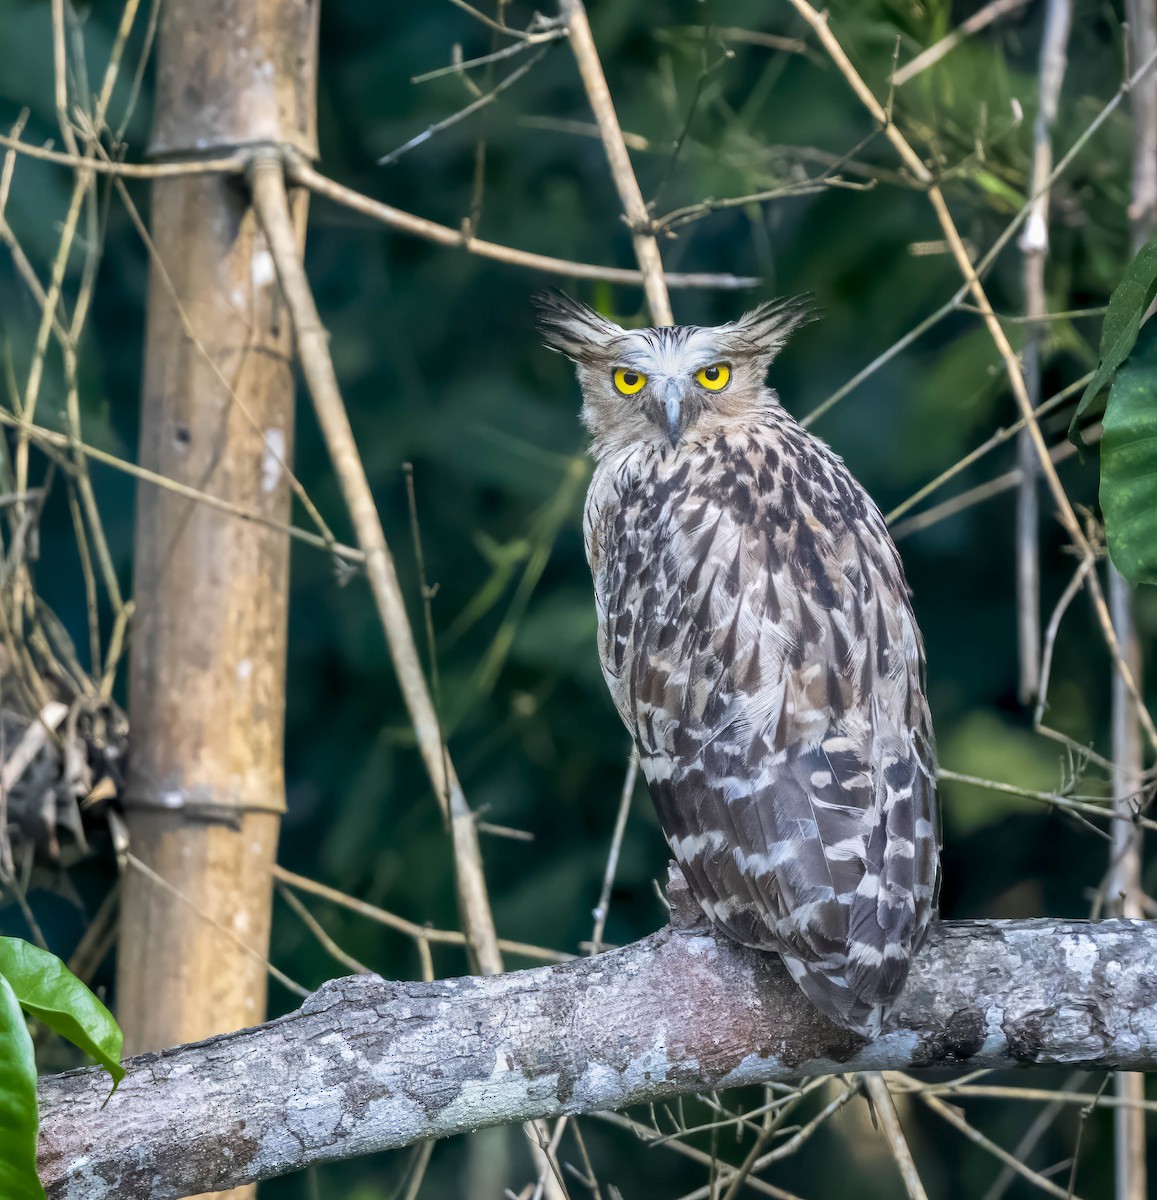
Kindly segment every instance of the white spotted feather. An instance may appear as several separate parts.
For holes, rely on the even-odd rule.
[[[794,422],[762,382],[771,356],[803,315],[795,305],[769,306],[719,329],[680,327],[627,332],[564,297],[544,302],[546,341],[576,360],[596,465],[585,508],[585,541],[594,579],[602,668],[615,705],[639,748],[642,769],[671,848],[704,912],[722,931],[747,946],[776,951],[808,997],[832,1019],[869,1037],[877,1035],[933,916],[938,882],[933,741],[924,688],[923,652],[899,558],[878,510],[833,451]],[[717,395],[695,385],[696,371],[715,361],[728,364],[731,380]],[[619,395],[611,380],[619,365],[643,375],[647,386],[636,396]],[[680,402],[676,433],[670,427],[670,397]]]

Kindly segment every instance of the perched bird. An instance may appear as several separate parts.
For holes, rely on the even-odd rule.
[[[747,947],[777,951],[803,992],[832,1020],[867,1037],[877,1036],[933,916],[939,877],[933,738],[924,687],[923,647],[898,554],[878,509],[832,449],[799,426],[764,383],[769,363],[808,313],[798,300],[764,304],[732,324],[627,330],[560,293],[539,299],[545,344],[575,361],[596,466],[585,505],[585,545],[594,580],[602,670],[618,710],[635,743],[661,825],[694,896],[716,928]]]

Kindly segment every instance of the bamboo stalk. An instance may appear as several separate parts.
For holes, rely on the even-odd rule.
[[[139,488],[135,558],[136,615],[129,682],[133,753],[125,804],[134,868],[124,874],[117,993],[119,1015],[130,1052],[157,1049],[258,1023],[265,1015],[272,876],[284,799],[283,751],[289,538],[269,525],[288,525],[294,404],[290,337],[264,234],[232,175],[196,173],[155,179],[151,207],[152,245],[140,454],[142,467],[265,519],[252,522],[142,481]],[[312,149],[317,7],[314,0],[209,0],[163,5],[159,33],[152,151],[173,159],[227,156],[237,145],[270,138]],[[305,192],[295,200],[297,244],[302,240]],[[231,1200],[253,1197],[253,1187],[230,1192]]]

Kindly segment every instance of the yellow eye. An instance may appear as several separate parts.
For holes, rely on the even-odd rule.
[[[643,374],[624,368],[619,368],[614,371],[613,380],[616,388],[622,395],[631,395],[636,393],[644,387],[648,378]]]
[[[727,386],[730,378],[730,368],[723,364],[715,364],[699,370],[696,374],[697,381],[705,388],[712,391],[718,391]]]

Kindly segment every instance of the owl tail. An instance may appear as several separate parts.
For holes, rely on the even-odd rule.
[[[885,999],[858,995],[849,984],[847,961],[808,963],[788,954],[781,954],[782,959],[790,974],[810,1001],[830,1020],[871,1040],[879,1036],[884,1022],[894,1003],[895,996]]]

